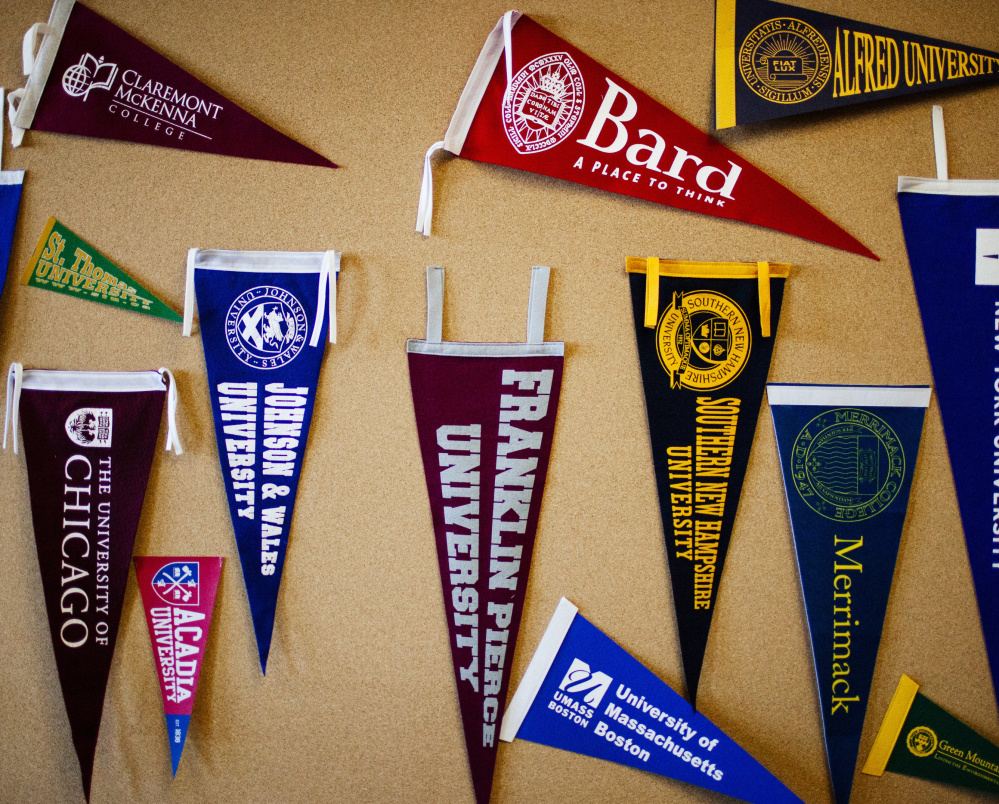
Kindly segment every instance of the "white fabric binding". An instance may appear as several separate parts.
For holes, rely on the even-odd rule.
[[[767,384],[767,400],[771,407],[789,405],[835,407],[927,407],[930,400],[931,390],[929,386],[837,386],[797,384]]]
[[[193,323],[194,307],[196,298],[195,289],[195,265],[196,259],[199,249],[192,248],[188,251],[186,267],[185,295],[184,306],[184,316],[182,332],[182,336],[187,337],[191,336]]]
[[[502,16],[504,48],[506,75],[507,79],[506,88],[504,95],[509,93],[513,81],[512,62],[512,23],[513,11],[508,11]]]
[[[407,344],[407,353],[462,357],[531,357],[564,356],[564,342],[549,342],[538,344],[514,343],[488,343],[454,342],[432,343],[417,339],[408,339]]]
[[[179,433],[176,422],[178,403],[178,398],[175,379],[169,369],[161,367],[159,373],[167,385],[168,430],[166,444],[166,451],[172,451],[178,456],[183,454],[183,449],[179,437]]]
[[[23,139],[24,129],[16,126],[14,122],[16,118],[18,109],[18,103],[23,99],[25,92],[23,88],[9,92],[7,98],[8,110],[7,114],[11,127],[11,143],[14,148],[19,147]],[[3,109],[0,109],[1,114]]]
[[[945,130],[944,123],[942,106],[934,105],[932,108],[932,122],[937,180],[948,180],[948,165]]]
[[[23,66],[28,79],[25,87],[10,94],[9,103],[12,116],[12,144],[15,148],[20,144],[24,131],[31,127],[37,107],[48,81],[50,72],[58,51],[66,25],[76,0],[55,0],[47,23],[35,23],[25,35],[22,50]],[[35,46],[39,32],[44,36],[35,54]]]
[[[9,370],[7,387],[3,446],[5,450],[7,446],[7,437],[9,424],[13,423],[12,437],[14,454],[18,454],[18,439],[19,405],[22,382],[23,366],[19,363],[12,363]]]
[[[499,60],[505,48],[503,30],[505,19],[501,18],[489,35],[479,55],[460,97],[444,138],[444,148],[453,154],[460,155],[466,136]],[[523,14],[519,10],[507,12],[511,29]]]
[[[340,252],[327,251],[322,260],[319,279],[317,310],[313,331],[310,341],[310,346],[314,347],[319,344],[322,323],[326,312],[328,294],[329,322],[329,343],[336,344],[336,287],[340,264]],[[329,276],[332,268],[333,276]]]
[[[989,196],[999,194],[999,180],[950,179],[945,180],[910,177],[904,177],[898,179],[898,193],[906,192],[937,195],[970,196]]]
[[[500,739],[511,743],[515,738],[535,699],[557,655],[579,609],[566,599],[562,597],[553,616],[505,713],[500,730]]]
[[[432,344],[440,344],[442,340],[443,299],[444,269],[438,266],[428,266],[426,270],[427,302],[426,342]]]
[[[550,269],[545,266],[534,266],[532,271],[528,307],[527,330],[526,344],[541,344],[544,340],[544,335],[548,289]]]
[[[433,209],[433,192],[432,155],[445,147],[444,141],[438,141],[429,148],[425,155],[423,172],[415,231],[426,236],[430,236],[432,223]]]

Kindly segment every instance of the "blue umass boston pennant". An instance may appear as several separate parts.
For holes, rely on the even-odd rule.
[[[518,738],[613,762],[619,763],[759,804],[779,804],[802,801],[756,760],[704,716],[695,712],[687,701],[581,615],[573,604],[563,597],[503,718],[500,739],[509,742]]]
[[[191,249],[188,256],[184,335],[190,336],[196,292],[219,453],[237,545],[250,605],[262,670],[266,670],[286,549],[325,342],[328,308],[330,342],[335,342],[335,292],[340,256],[338,252],[274,252]]]

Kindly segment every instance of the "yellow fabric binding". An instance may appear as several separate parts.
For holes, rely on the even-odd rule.
[[[761,333],[764,338],[769,338],[771,335],[771,307],[769,263],[765,262],[757,262],[758,269],[757,276],[758,281],[760,314],[761,326]]]
[[[891,701],[862,772],[867,775],[882,776],[890,757],[919,688],[918,684],[909,677],[903,674]]]
[[[736,0],[716,0],[715,45],[715,73],[716,129],[723,129],[737,125],[735,98],[736,75],[735,32]]]
[[[29,284],[32,275],[43,252],[47,245],[52,229],[57,221],[54,217],[50,217],[46,223],[31,259],[21,278],[21,284]]]
[[[644,327],[649,328],[655,328],[657,322],[659,305],[659,259],[655,257],[647,257],[645,269],[646,277],[645,308]]]
[[[741,278],[756,279],[758,272],[758,262],[720,262],[678,261],[659,259],[658,264],[658,276],[705,278]],[[626,273],[646,273],[648,258],[626,257]],[[790,271],[790,265],[781,263],[769,263],[769,271],[771,278],[788,278]]]

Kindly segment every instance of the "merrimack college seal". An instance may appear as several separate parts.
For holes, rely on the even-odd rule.
[[[738,58],[740,71],[745,82],[754,93],[768,101],[781,104],[793,104],[808,100],[822,90],[831,75],[831,56],[828,44],[819,32],[805,23],[792,18],[777,18],[766,21],[755,27],[746,38],[739,50]]]
[[[808,506],[823,517],[836,521],[860,521],[874,517],[890,505],[901,488],[905,472],[905,458],[899,438],[887,423],[867,410],[843,408],[826,411],[813,419],[800,432],[793,446],[792,464],[795,487]]]
[[[664,310],[656,330],[657,351],[661,364],[670,377],[671,388],[680,387],[696,391],[706,391],[720,388],[732,382],[744,368],[751,350],[752,335],[746,316],[738,304],[722,294],[711,291],[696,291],[687,293],[674,292],[672,303]]]
[[[533,60],[518,72],[504,97],[501,112],[505,131],[510,142],[518,153],[528,155],[549,149],[560,143],[570,135],[580,120],[584,104],[584,84],[578,67],[568,53],[549,53]]]
[[[270,286],[260,286],[248,290],[235,299],[227,313],[225,323],[226,339],[233,354],[246,365],[260,369],[274,369],[286,365],[296,357],[305,344],[308,330],[308,320],[303,306],[293,294],[281,288]]]
[[[923,726],[917,726],[910,731],[906,739],[906,744],[910,752],[918,757],[926,757],[932,754],[936,750],[938,743],[936,735],[930,728]]]

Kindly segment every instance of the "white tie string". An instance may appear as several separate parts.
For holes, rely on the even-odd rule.
[[[323,321],[327,311],[327,293],[328,295],[329,325],[329,343],[336,344],[336,281],[340,268],[341,253],[333,251],[327,251],[324,255],[321,266],[319,280],[317,309],[314,327],[309,346],[316,347],[319,343]]]
[[[506,75],[507,77],[506,92],[503,94],[509,93],[513,81],[512,60],[512,16],[514,12],[512,10],[504,13],[502,20],[503,26],[504,47]]]
[[[433,182],[431,157],[435,152],[444,148],[444,141],[440,141],[433,144],[428,150],[425,156],[423,173],[416,225],[416,231],[430,237],[433,212]]]
[[[937,105],[932,106],[932,120],[937,178],[943,180],[948,180],[948,164],[945,131],[942,106]]]
[[[160,367],[159,372],[166,382],[168,387],[167,392],[167,406],[168,430],[166,444],[166,451],[173,451],[176,456],[184,453],[179,437],[176,420],[177,416],[178,398],[175,379],[169,369]]]
[[[20,399],[23,371],[23,366],[19,363],[12,363],[9,370],[7,388],[3,448],[6,449],[7,443],[7,437],[9,425],[13,425],[12,437],[14,454],[18,454],[19,403]]]

